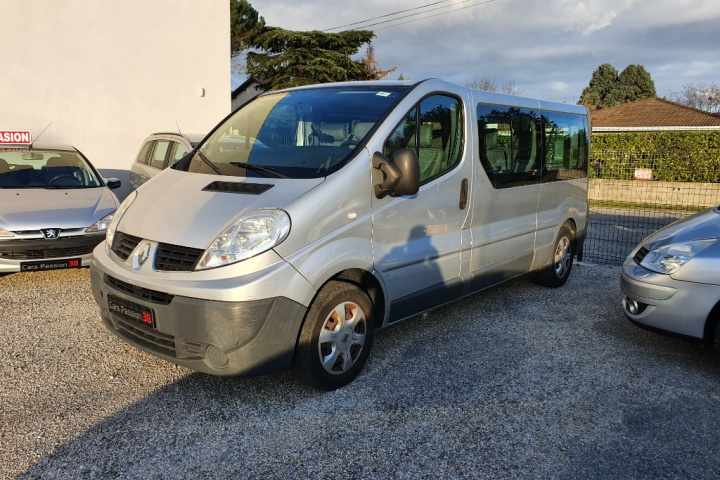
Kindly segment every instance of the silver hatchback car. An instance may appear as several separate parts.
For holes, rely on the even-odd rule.
[[[674,223],[650,235],[628,256],[621,273],[621,288],[625,296],[623,300],[624,313],[632,322],[648,329],[671,333],[713,344],[720,349],[720,331],[717,327],[720,316],[720,235],[720,205]]]
[[[36,143],[31,146],[0,146],[0,273],[84,267],[89,265],[94,247],[105,239],[105,232],[119,203],[116,197],[110,190],[120,187],[120,180],[110,178],[106,183],[86,158],[73,146]]]
[[[191,133],[160,132],[151,134],[143,142],[136,158],[131,167],[130,182],[133,190],[137,188],[164,169],[171,165],[191,151],[203,138],[205,134]]]

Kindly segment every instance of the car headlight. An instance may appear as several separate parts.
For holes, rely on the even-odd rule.
[[[262,253],[280,244],[288,235],[291,225],[290,217],[285,211],[276,209],[261,209],[243,215],[221,233],[206,250],[197,265],[196,270],[202,270],[222,266],[238,262]]]
[[[9,231],[1,227],[0,228],[0,237],[14,237],[14,235]]]
[[[648,253],[640,263],[640,265],[647,269],[655,272],[669,275],[675,272],[706,248],[715,243],[717,239],[706,239],[672,244],[656,248],[648,252]]]
[[[86,233],[102,232],[106,230],[112,221],[115,211],[112,212],[96,222],[91,226],[86,229]]]
[[[110,222],[107,228],[106,235],[106,248],[108,249],[112,247],[115,232],[120,221],[127,210],[137,196],[137,191],[133,191],[124,200],[113,214]]]

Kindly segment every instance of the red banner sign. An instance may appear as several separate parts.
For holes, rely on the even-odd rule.
[[[31,135],[29,131],[4,131],[0,130],[0,144],[31,144]]]

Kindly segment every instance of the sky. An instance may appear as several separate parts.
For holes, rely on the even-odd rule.
[[[720,83],[720,0],[393,0],[249,0],[252,5],[266,21],[267,25],[292,30],[326,30],[358,22],[365,22],[332,31],[362,27],[375,32],[373,43],[375,57],[382,69],[398,68],[386,78],[395,80],[401,74],[407,79],[439,78],[462,85],[481,79],[490,79],[500,86],[511,81],[526,96],[575,104],[597,67],[608,62],[620,72],[630,64],[642,65],[651,74],[659,97],[670,97],[688,84]],[[244,80],[246,76],[233,70],[233,89]]]

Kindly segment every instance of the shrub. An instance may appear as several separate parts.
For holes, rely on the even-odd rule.
[[[653,170],[653,180],[666,181],[720,183],[720,131],[670,131],[660,132],[599,133],[592,136],[590,174],[590,178],[621,179],[632,179],[636,168],[649,168]]]

